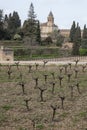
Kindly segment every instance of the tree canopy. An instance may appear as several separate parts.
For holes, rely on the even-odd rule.
[[[28,41],[30,45],[34,45],[36,41],[36,44],[38,41],[39,45],[41,40],[40,31],[40,27],[39,20],[35,19],[37,18],[35,13],[33,3],[31,3],[30,6],[28,13],[28,18],[24,23],[23,28],[25,39],[27,35],[28,39],[29,37],[29,41]]]
[[[86,23],[84,26],[82,38],[81,45],[82,48],[87,48],[87,30]]]
[[[75,55],[79,55],[79,49],[81,45],[81,30],[79,24],[77,22],[77,25],[75,33],[73,40],[73,47],[72,54]]]
[[[76,30],[76,24],[74,20],[70,30],[70,36],[69,34],[70,40],[70,42],[74,42],[74,38]]]

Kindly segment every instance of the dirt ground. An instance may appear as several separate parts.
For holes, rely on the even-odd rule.
[[[65,72],[65,67],[66,65],[46,65],[44,68],[43,65],[36,64],[34,65],[22,65],[18,66],[8,65],[3,66],[2,64],[0,67],[0,130],[87,130],[87,68],[86,64],[82,65],[72,65],[71,63],[71,67],[70,69],[70,65],[67,65],[67,69]],[[41,90],[43,90],[43,101],[41,101]],[[67,74],[71,74],[71,77],[69,82]],[[60,97],[64,97],[63,108],[62,105],[62,101]],[[59,77],[62,77],[62,81],[60,85],[60,82]],[[56,109],[54,114],[52,106],[53,107]],[[36,80],[38,77],[38,82],[36,85]],[[79,87],[76,86],[77,82],[79,85]],[[54,87],[54,91],[53,88],[53,83],[55,84]],[[28,105],[26,105],[26,101],[28,101]],[[9,78],[9,73],[11,73],[10,77]],[[23,89],[23,84],[24,86],[24,92]],[[28,69],[31,68],[30,70]]]

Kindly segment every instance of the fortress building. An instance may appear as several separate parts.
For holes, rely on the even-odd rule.
[[[40,26],[41,30],[41,37],[44,38],[48,37],[50,33],[51,33],[55,30],[58,30],[58,26],[54,24],[54,17],[51,11],[50,12],[47,18],[47,22],[46,23],[42,23]]]

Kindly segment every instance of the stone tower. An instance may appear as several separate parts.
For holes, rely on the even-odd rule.
[[[47,18],[47,22],[48,20],[47,25],[49,26],[53,26],[54,24],[54,18],[52,13],[51,10]]]
[[[51,34],[54,30],[58,30],[58,26],[54,24],[54,17],[51,11],[50,12],[47,18],[47,22],[43,23],[40,25],[41,33],[41,38],[43,39],[49,36],[49,34]]]

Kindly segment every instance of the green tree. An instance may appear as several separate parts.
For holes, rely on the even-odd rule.
[[[57,38],[56,45],[58,46],[62,46],[62,45],[64,42],[64,36],[63,36],[60,34]]]
[[[4,26],[3,24],[4,32],[4,40],[10,40],[11,38],[10,31],[8,29],[8,22],[9,18],[7,14],[5,14],[4,19]]]
[[[60,30],[55,30],[50,34],[49,34],[53,40],[54,41],[58,38],[60,34]]]
[[[10,33],[12,38],[13,38],[13,37],[17,30],[21,25],[21,21],[17,12],[14,11],[12,15],[10,12],[8,20],[8,29]]]
[[[22,27],[21,26],[21,22],[18,12],[15,12],[14,10],[13,15],[14,21],[15,25],[14,23],[15,27],[16,28]]]
[[[69,37],[71,42],[74,42],[74,37],[76,30],[76,25],[74,20],[70,30],[70,34]]]
[[[53,42],[51,37],[49,35],[44,41],[45,44],[48,45],[52,44]]]
[[[23,24],[23,25],[22,29],[23,33],[24,36],[28,36],[28,31],[29,25],[28,20],[25,20]]]
[[[0,40],[2,40],[4,36],[4,32],[3,25],[3,10],[0,9]]]
[[[86,23],[84,26],[82,38],[81,45],[82,48],[87,48],[87,32]]]
[[[40,27],[40,23],[41,22],[37,21],[37,25],[36,34],[36,41],[40,46],[41,44],[41,32]]]
[[[23,26],[22,28],[18,28],[16,33],[21,36],[21,41],[24,37],[24,35]]]
[[[82,38],[85,39],[87,39],[87,32],[86,23],[84,26]]]
[[[0,9],[0,22],[4,21],[3,20],[3,10]]]
[[[4,28],[7,29],[8,25],[8,18],[7,14],[5,14],[4,21]]]
[[[8,18],[8,16],[6,14],[4,18],[3,16],[3,10],[0,10],[0,40],[3,40],[10,39],[9,32],[7,29],[8,23],[7,24]]]
[[[53,42],[58,46],[62,46],[62,45],[64,41],[64,36],[61,35],[60,30],[55,30],[50,34],[50,38],[51,37]]]
[[[75,55],[79,55],[79,50],[81,43],[81,30],[78,23],[77,24],[76,31],[74,36],[73,43],[74,41],[73,46],[72,54]]]
[[[24,35],[28,37],[29,37],[31,45],[33,45],[33,44],[36,40],[36,30],[37,26],[36,15],[34,11],[34,7],[32,2],[30,5],[30,6],[28,14],[28,21],[27,19],[24,23]]]

